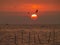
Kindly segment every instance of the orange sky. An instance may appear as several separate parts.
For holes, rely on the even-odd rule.
[[[26,23],[31,24],[29,23],[34,24],[60,24],[60,0],[0,0],[0,24],[28,24]],[[31,18],[31,16],[36,10],[37,9],[39,10],[37,11],[41,11],[37,13],[38,17],[36,21],[35,19],[34,22]],[[30,14],[28,14],[25,12],[30,12]],[[44,12],[43,13],[43,11],[44,11]]]
[[[0,11],[7,11],[16,12],[29,11],[33,11],[37,9],[39,9],[41,11],[60,11],[60,5],[59,7],[60,3],[59,1],[60,1],[60,0],[4,0],[0,0]]]

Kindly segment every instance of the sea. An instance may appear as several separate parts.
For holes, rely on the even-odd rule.
[[[60,24],[41,24],[35,25],[31,25],[25,24],[27,25],[22,24],[24,25],[14,24],[0,24],[0,45],[60,45]]]

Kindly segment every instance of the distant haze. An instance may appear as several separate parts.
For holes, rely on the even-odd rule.
[[[33,20],[29,17],[32,15],[30,15],[26,12],[0,12],[0,24],[60,24],[60,12],[41,12],[43,13],[39,12],[38,15],[38,19],[37,20]]]
[[[0,24],[60,24],[60,0],[0,0]],[[38,14],[38,19],[36,20],[35,21],[30,18],[30,17],[33,13],[33,11],[34,13],[36,9],[37,10],[38,8],[38,12],[37,16]],[[30,14],[26,13],[29,12],[30,12]]]

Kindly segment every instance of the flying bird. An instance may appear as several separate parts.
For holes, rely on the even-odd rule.
[[[38,10],[36,10],[35,13],[38,13]]]
[[[38,8],[37,10],[33,13],[38,13]],[[26,12],[29,14],[30,14],[30,12]]]

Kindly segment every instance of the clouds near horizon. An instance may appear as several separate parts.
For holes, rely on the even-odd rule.
[[[60,5],[59,7],[60,3],[60,0],[0,0],[0,11],[25,11],[23,10],[27,11],[25,10],[31,10],[32,9],[33,11],[33,7],[31,7],[35,5],[37,8],[38,9],[42,11],[47,11],[45,10],[52,11],[60,11]]]

